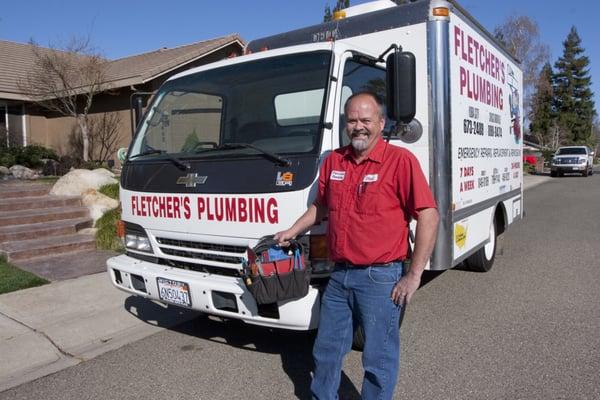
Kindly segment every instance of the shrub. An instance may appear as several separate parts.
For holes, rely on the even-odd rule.
[[[97,191],[113,199],[118,200],[119,200],[119,185],[120,184],[117,183],[113,184],[109,184],[101,186]]]
[[[41,168],[44,164],[43,160],[47,159],[58,160],[58,156],[54,150],[38,145],[28,145],[30,146],[3,148],[0,152],[0,164],[7,167],[18,164],[30,168]]]
[[[99,249],[120,251],[124,251],[123,243],[117,235],[116,227],[116,223],[120,218],[121,215],[120,208],[116,208],[107,212],[100,218],[96,222],[97,231],[95,236],[96,244]]]

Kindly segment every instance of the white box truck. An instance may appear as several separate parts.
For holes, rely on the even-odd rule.
[[[299,330],[315,329],[318,321],[320,293],[331,267],[324,238],[326,222],[312,228],[302,239],[313,273],[311,286],[305,298],[259,306],[247,290],[240,274],[248,251],[262,237],[289,227],[315,198],[319,165],[332,150],[346,144],[343,104],[356,91],[370,90],[384,96],[389,119],[386,129],[391,144],[408,148],[419,160],[433,190],[441,217],[436,245],[428,269],[441,271],[462,264],[474,270],[487,271],[493,264],[498,236],[522,216],[522,74],[515,60],[466,11],[453,1],[424,0],[398,6],[390,1],[378,1],[345,9],[345,18],[249,42],[245,54],[180,73],[166,81],[155,95],[136,131],[122,169],[120,194],[126,253],[107,260],[107,268],[113,285],[131,294],[253,324]]]

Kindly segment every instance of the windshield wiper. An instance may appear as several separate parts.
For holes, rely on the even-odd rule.
[[[247,143],[224,143],[218,147],[225,149],[248,148],[254,149],[263,155],[268,159],[281,166],[287,166],[291,165],[291,161],[287,159],[281,157],[275,154],[265,150],[257,146]]]
[[[214,151],[221,150],[236,149],[245,148],[249,148],[253,149],[257,151],[268,159],[281,166],[291,166],[291,161],[275,154],[265,150],[257,146],[247,143],[241,143],[237,142],[235,143],[225,143],[218,146],[214,148],[207,149],[203,149],[196,152],[196,154]]]
[[[184,164],[178,159],[168,154],[165,150],[150,148],[149,149],[143,152],[137,154],[133,156],[129,157],[129,160],[144,156],[156,154],[160,154],[165,155],[167,159],[173,163],[177,168],[183,171],[187,170],[188,167]]]

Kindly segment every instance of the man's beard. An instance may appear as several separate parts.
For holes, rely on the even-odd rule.
[[[368,136],[369,135],[365,134],[358,133],[353,135],[355,137],[352,137],[351,142],[352,146],[355,150],[360,152],[366,150],[368,147]],[[365,137],[360,137],[358,136],[367,136]]]

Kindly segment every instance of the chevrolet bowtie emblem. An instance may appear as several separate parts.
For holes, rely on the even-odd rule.
[[[178,178],[176,183],[179,184],[185,184],[186,187],[196,187],[197,184],[203,184],[207,181],[207,176],[200,176],[199,177],[197,173],[190,173],[185,176],[182,176]]]

